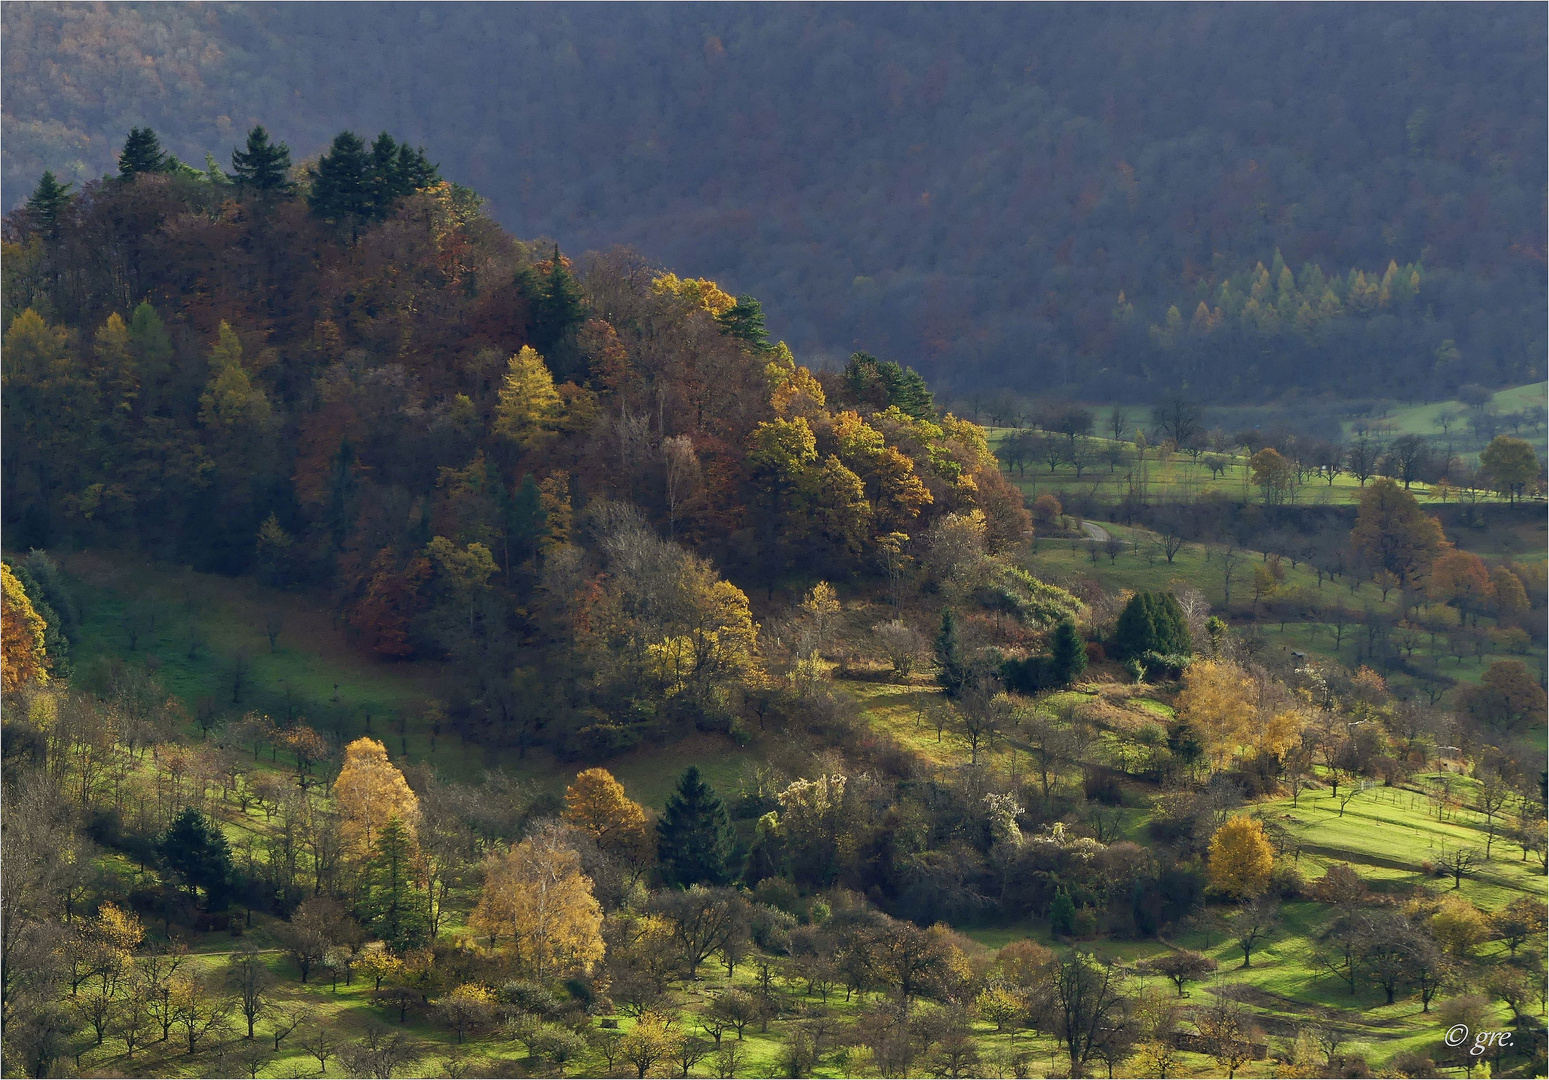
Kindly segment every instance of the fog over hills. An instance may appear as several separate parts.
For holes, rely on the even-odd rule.
[[[369,135],[386,128],[422,143],[447,177],[481,191],[498,220],[520,235],[553,237],[569,251],[630,243],[655,260],[764,300],[772,331],[813,362],[862,349],[916,366],[941,385],[1148,399],[1175,387],[1225,401],[1309,392],[1437,396],[1463,382],[1502,385],[1539,378],[1544,352],[1545,12],[1541,5],[1160,6],[118,5],[6,5],[4,9],[4,201],[17,207],[46,166],[80,181],[108,172],[128,127],[149,123],[185,161],[226,160],[248,126],[259,121],[307,158],[344,126]],[[1389,263],[1422,272],[1417,293],[1402,303],[1376,299]],[[1244,315],[1259,262],[1274,278]],[[1353,269],[1372,279],[1373,301],[1364,303]],[[1277,249],[1297,289],[1281,289]],[[1219,287],[1237,275],[1236,308]]]

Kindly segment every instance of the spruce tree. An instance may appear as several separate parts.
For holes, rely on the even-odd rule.
[[[1166,655],[1191,655],[1192,643],[1186,619],[1175,597],[1169,592],[1143,592],[1133,596],[1119,616],[1114,635],[1115,655],[1119,658],[1136,657],[1148,651]]]
[[[72,199],[69,193],[70,183],[60,184],[52,172],[46,170],[26,204],[26,211],[30,220],[47,235],[53,238],[57,233],[59,218]]]
[[[1061,887],[1057,891],[1050,908],[1051,932],[1056,936],[1070,936],[1073,932],[1076,909],[1074,903],[1067,890]]]
[[[169,171],[169,160],[163,151],[156,133],[149,127],[131,129],[118,160],[119,178],[127,180],[139,174]]]
[[[739,295],[734,305],[715,318],[724,333],[741,340],[760,351],[769,351],[774,348],[768,342],[764,313],[761,302],[750,295]]]
[[[935,642],[935,654],[939,668],[937,679],[947,697],[954,698],[960,693],[968,677],[968,667],[963,652],[955,613],[949,608],[943,610],[941,626]]]
[[[923,377],[911,368],[904,368],[895,386],[890,388],[889,405],[895,405],[902,411],[918,420],[934,420],[936,413],[936,409],[933,397]]]
[[[1057,626],[1052,636],[1049,666],[1050,675],[1057,685],[1064,686],[1069,685],[1085,671],[1087,661],[1085,647],[1077,633],[1074,623],[1068,619],[1064,619]]]
[[[185,809],[173,822],[158,844],[158,854],[164,867],[180,878],[191,891],[201,888],[205,889],[210,910],[218,910],[224,903],[226,891],[233,873],[229,846],[223,831],[198,810],[190,807]]]
[[[429,923],[426,899],[416,887],[413,868],[414,840],[404,824],[395,816],[383,826],[373,846],[367,865],[367,886],[365,900],[365,913],[374,931],[397,951],[422,945],[428,935]]]
[[[329,152],[321,157],[312,173],[312,187],[308,200],[312,214],[327,221],[350,228],[353,237],[358,235],[360,223],[368,218],[374,205],[369,172],[370,161],[363,143],[353,132],[343,131],[333,139]]]
[[[719,797],[703,779],[697,767],[691,765],[683,774],[657,825],[659,861],[667,884],[685,888],[695,884],[721,885],[729,879],[728,864],[731,855],[732,837],[727,814]]]
[[[234,149],[232,155],[233,178],[242,187],[257,191],[290,192],[294,186],[289,179],[291,164],[290,150],[285,143],[271,143],[264,126],[259,125],[249,130],[245,150]]]
[[[554,349],[585,319],[585,303],[579,284],[564,263],[556,243],[548,272],[542,277],[541,290],[532,312],[532,343],[535,349],[552,362]]]

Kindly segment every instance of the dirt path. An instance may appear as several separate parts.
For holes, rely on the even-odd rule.
[[[1102,527],[1093,523],[1083,520],[1080,524],[1081,528],[1091,540],[1099,543],[1107,541],[1111,535]]]

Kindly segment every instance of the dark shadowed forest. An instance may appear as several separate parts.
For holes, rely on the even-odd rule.
[[[123,131],[148,123],[190,164],[225,155],[260,120],[304,157],[315,156],[339,128],[390,130],[433,149],[444,176],[484,193],[494,217],[518,235],[555,237],[568,252],[622,243],[765,300],[772,330],[809,363],[863,349],[917,368],[947,393],[990,387],[1100,399],[1154,400],[1170,389],[1232,402],[1324,393],[1447,398],[1458,385],[1534,382],[1544,351],[1544,10],[1533,5],[1084,7],[790,6],[785,7],[204,5],[87,7],[36,4],[5,9],[5,205],[17,206],[45,166],[76,182],[110,171]]]

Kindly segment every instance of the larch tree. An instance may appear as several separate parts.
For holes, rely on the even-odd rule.
[[[390,762],[383,742],[363,736],[346,746],[343,766],[333,786],[333,793],[342,818],[342,829],[347,843],[361,856],[369,853],[380,830],[396,817],[412,835],[419,815],[419,798],[409,786],[401,770]]]
[[[1207,869],[1211,886],[1221,893],[1243,899],[1251,899],[1263,894],[1268,886],[1273,863],[1274,853],[1261,822],[1244,814],[1230,819],[1217,830],[1210,840]]]
[[[510,944],[517,962],[540,980],[589,971],[604,955],[601,908],[593,896],[591,879],[581,872],[579,855],[565,843],[560,830],[543,829],[513,847],[491,853],[485,860],[485,884],[468,924],[497,947]]]
[[[265,390],[254,384],[243,364],[243,350],[239,339],[227,322],[221,321],[217,339],[209,354],[210,379],[200,397],[200,421],[210,430],[227,436],[243,430],[254,431],[266,426],[272,414],[272,409]]]
[[[524,450],[537,449],[555,433],[562,411],[562,400],[555,387],[553,378],[541,355],[532,346],[523,346],[520,351],[509,359],[498,397],[495,414],[494,433]]]

